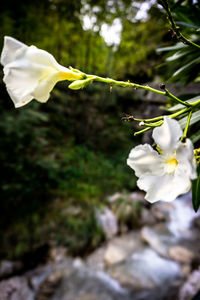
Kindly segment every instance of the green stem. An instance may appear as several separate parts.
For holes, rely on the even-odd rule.
[[[183,101],[172,94],[165,88],[164,91],[165,89],[166,95],[167,96],[171,97],[170,98],[183,105],[189,107],[191,106],[191,104]]]
[[[152,128],[157,127],[162,125],[163,123],[164,116],[160,116],[160,117],[149,119],[145,119],[147,120],[132,118],[136,121],[144,122],[145,123],[141,125],[144,126],[148,126],[142,130],[139,131],[134,133],[134,136],[136,136],[145,132]],[[185,108],[175,113],[168,116],[168,117],[173,119],[174,118],[180,115],[189,111],[188,119],[187,122],[185,130],[184,129],[183,140],[186,137],[192,113],[192,109],[190,108]],[[152,122],[150,121],[154,122],[155,123],[146,123],[148,122]],[[158,121],[156,122],[153,121]],[[130,119],[130,116],[129,117]]]
[[[135,136],[145,132],[152,128],[157,127],[162,125],[163,123],[164,116],[161,116],[156,118],[145,120],[139,119],[135,119],[134,117],[134,120],[142,122],[144,122],[145,123],[141,125],[143,126],[148,126],[144,129],[134,133]],[[191,108],[185,108],[175,113],[168,116],[170,118],[174,118],[180,115],[189,111],[192,115],[192,111]],[[150,122],[156,121],[158,122],[151,123],[147,123],[147,121]],[[190,122],[189,116],[188,118],[188,122]],[[191,119],[191,116],[190,117]],[[189,127],[189,124],[188,125]],[[186,133],[187,135],[187,132]],[[184,139],[184,136],[183,137]]]
[[[143,125],[146,125],[146,123],[152,122],[159,121],[159,120],[163,120],[164,116],[161,116],[150,119],[141,119],[135,118],[132,116],[128,116],[127,119],[130,120],[141,122],[144,122],[145,124]],[[187,107],[188,108],[185,108],[177,112],[167,116],[170,118],[174,118],[184,113],[189,111],[191,109]],[[126,119],[126,117],[123,118]]]
[[[183,43],[187,45],[195,47],[199,49],[200,49],[200,45],[197,44],[193,42],[188,39],[179,31],[179,27],[176,24],[172,16],[172,14],[167,0],[161,0],[161,3],[166,12],[168,16],[168,19],[171,25],[172,29],[176,35],[177,39],[181,41]]]
[[[132,87],[137,89],[138,88],[146,90],[160,95],[167,96],[174,100],[178,103],[181,103],[182,105],[190,107],[191,105],[188,103],[183,101],[175,96],[166,89],[163,90],[165,91],[161,91],[148,86],[144,86],[139,84],[128,82],[130,81],[125,82],[123,81],[119,81],[109,78],[105,78],[98,76],[85,74],[88,79],[91,78],[94,80],[101,82],[107,83],[111,85],[121,86],[123,87],[127,87],[131,88]]]
[[[162,125],[163,123],[164,116],[161,116],[153,119],[145,120],[141,120],[141,122],[144,122],[144,126],[153,127],[157,127]],[[175,113],[168,116],[168,117],[172,119],[190,110],[189,108],[184,108],[186,109],[183,109]],[[153,121],[159,121],[157,122],[153,123],[149,123],[147,122],[152,122]]]
[[[193,103],[191,103],[191,106],[198,106],[200,104],[200,100],[197,101]]]
[[[145,123],[141,126],[153,127],[157,127],[162,125],[163,124],[163,120],[160,120],[160,121],[152,123]]]
[[[150,129],[152,128],[150,127],[148,127],[144,129],[136,132],[135,131],[134,136],[136,136],[145,132],[149,130]]]
[[[187,134],[190,122],[192,114],[192,110],[191,109],[188,115],[187,121],[184,131],[183,136],[181,140],[184,140],[187,136]]]
[[[125,82],[123,81],[119,81],[109,78],[104,78],[99,76],[87,75],[86,74],[87,78],[93,77],[94,80],[101,82],[104,82],[113,85],[125,87],[129,87],[138,88],[150,91],[164,96],[165,94],[166,93],[159,90],[152,88],[148,86],[144,86],[139,84],[128,82],[130,81]]]
[[[173,114],[169,115],[170,118],[175,118],[180,115],[189,111],[191,109],[189,108],[185,108]]]
[[[135,121],[142,122],[148,122],[146,123],[151,122],[162,120],[163,120],[163,116],[158,116],[160,117],[156,117],[151,119],[138,119],[133,117],[134,122]]]

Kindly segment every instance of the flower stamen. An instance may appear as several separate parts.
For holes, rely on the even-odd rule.
[[[173,173],[175,170],[178,164],[178,162],[176,158],[169,158],[171,159],[167,160],[166,167],[166,172],[169,173]]]

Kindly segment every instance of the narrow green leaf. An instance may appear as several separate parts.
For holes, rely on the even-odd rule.
[[[190,136],[191,141],[194,143],[198,142],[200,139],[200,131],[199,131],[195,133]]]
[[[200,111],[197,111],[193,113],[190,121],[190,125],[192,125],[200,121]],[[179,120],[179,125],[180,123],[181,128],[185,128],[187,121],[188,116],[187,118],[187,116]]]
[[[192,24],[185,22],[176,22],[176,24],[185,26],[190,28],[199,29],[199,27],[193,24]]]
[[[191,61],[176,71],[172,76],[174,77],[178,75],[187,69],[189,69],[191,66],[200,62],[200,58],[198,56],[197,58]]]
[[[157,52],[165,52],[170,51],[177,50],[188,47],[184,44],[182,43],[177,43],[176,45],[167,47],[159,48],[157,48]]]
[[[198,211],[200,204],[200,167],[198,167],[197,170],[198,178],[195,180],[193,180],[192,185],[192,199],[193,207],[196,213]]]
[[[167,62],[172,61],[173,61],[177,60],[186,56],[188,56],[188,51],[185,51],[181,50],[183,51],[178,51],[176,52],[172,55],[167,58],[166,59]]]

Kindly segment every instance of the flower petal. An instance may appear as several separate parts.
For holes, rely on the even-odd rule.
[[[55,85],[59,80],[59,72],[56,72],[52,73],[44,79],[40,81],[35,89],[32,94],[34,98],[38,100],[39,102],[44,103],[49,99],[50,95],[50,93]]]
[[[4,66],[9,63],[15,60],[18,52],[18,50],[27,48],[29,47],[19,41],[11,37],[7,36],[5,36],[4,39],[4,45],[1,56],[1,64]]]
[[[164,118],[164,122],[161,126],[154,129],[153,132],[153,138],[156,143],[162,150],[164,152],[172,151],[177,148],[179,140],[183,133],[178,121],[168,118],[170,117],[165,116]]]
[[[54,55],[52,55],[46,51],[38,48],[35,46],[30,46],[27,51],[26,54],[26,58],[31,62],[35,64],[41,65],[44,67],[50,67],[54,69],[54,70],[58,70],[59,69],[59,65],[53,56]]]
[[[55,58],[51,54],[44,50],[38,48],[34,46],[29,46],[26,54],[26,58],[32,62],[32,63],[37,64],[43,67],[43,68],[47,67],[47,70],[50,74],[50,70],[51,72],[55,72],[56,71],[60,73],[59,76],[59,80],[73,80],[82,79],[82,73],[78,73],[74,72],[68,68],[64,67],[57,62]]]
[[[180,195],[186,193],[190,190],[191,186],[191,182],[187,175],[185,174],[178,174],[175,176],[171,174],[166,174],[163,176],[157,176],[148,174],[141,177],[137,182],[138,187],[143,190],[146,191],[145,199],[151,203],[153,203],[160,200],[170,202],[174,200]]]
[[[52,81],[52,74],[59,73],[54,66],[58,65],[52,55],[45,51],[40,50],[33,46],[29,47],[25,46],[18,49],[17,57],[14,61],[8,64],[4,67],[4,71],[5,75],[3,79],[6,85],[8,92],[16,107],[20,107],[28,103],[34,98],[41,102],[47,101],[50,95],[49,93],[57,81],[57,79]],[[43,78],[45,79],[44,90],[48,85],[48,90],[42,91],[42,86],[41,84]],[[35,93],[34,93],[37,88],[41,91]],[[47,84],[47,82],[51,82],[51,84]],[[37,93],[39,98],[36,97]],[[41,92],[43,93],[40,97]],[[39,56],[36,54],[41,54]]]
[[[36,67],[32,65],[29,61],[24,58],[20,58],[4,67],[4,71],[5,75],[3,79],[6,85],[9,94],[15,105],[15,107],[19,107],[24,105],[32,100],[34,98],[31,94],[37,86],[39,78],[37,78],[42,76],[42,70],[36,66]],[[29,99],[29,100],[27,103],[27,99]]]
[[[163,170],[160,156],[150,145],[146,144],[142,145],[139,145],[132,149],[127,160],[127,164],[133,169],[135,170],[135,174],[139,177],[145,173],[162,174]]]
[[[185,143],[179,142],[179,147],[178,147],[176,152],[178,163],[177,172],[184,173],[192,180],[197,178],[196,165],[196,161],[194,155],[194,150],[193,145],[190,139],[186,139]]]

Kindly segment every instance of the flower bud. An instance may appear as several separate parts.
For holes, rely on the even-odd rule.
[[[93,77],[82,80],[77,80],[72,82],[68,87],[69,88],[73,90],[77,90],[83,88],[95,79],[95,76],[93,76]]]

